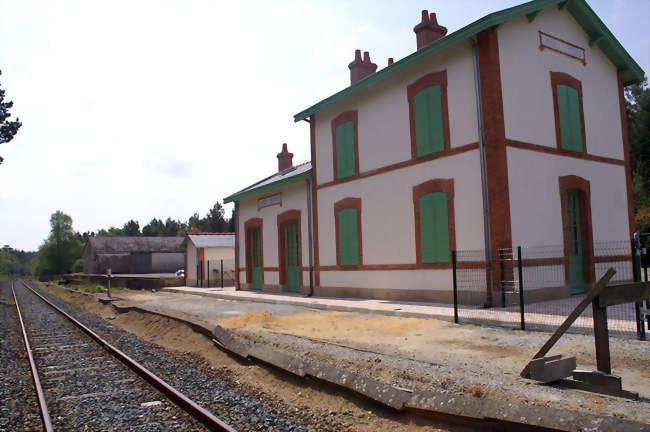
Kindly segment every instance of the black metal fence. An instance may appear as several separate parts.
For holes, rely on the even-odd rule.
[[[187,285],[189,286],[206,288],[211,287],[220,287],[233,286],[235,278],[234,263],[234,259],[220,259],[218,260],[211,260],[199,261],[196,267],[195,274],[197,275],[197,279],[187,278]]]
[[[454,313],[455,322],[471,322],[526,329],[552,330],[558,327],[584,297],[587,290],[610,268],[617,270],[612,283],[647,280],[650,272],[650,258],[646,250],[638,247],[638,242],[622,241],[594,243],[592,251],[583,251],[583,257],[577,264],[583,280],[572,280],[570,274],[570,258],[564,246],[519,247],[512,249],[498,249],[490,257],[482,250],[452,252]],[[650,305],[629,303],[608,308],[608,325],[610,333],[623,336],[636,336],[645,340],[645,314]],[[593,330],[592,308],[587,308],[571,327],[571,331],[590,334]]]

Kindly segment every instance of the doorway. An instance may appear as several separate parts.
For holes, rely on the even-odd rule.
[[[298,221],[294,218],[283,223],[282,226],[284,245],[283,267],[286,286],[286,290],[292,292],[300,292],[300,286],[299,242],[298,233]]]
[[[250,251],[251,275],[251,289],[261,290],[262,286],[262,276],[261,253],[261,232],[259,227],[255,227],[249,231],[250,241]]]
[[[572,295],[577,294],[582,294],[585,290],[585,282],[583,262],[583,244],[580,205],[580,194],[578,190],[569,189],[566,193],[566,211],[568,243],[568,253],[569,281]]]
[[[591,203],[590,182],[583,178],[573,175],[559,177],[559,188],[561,205],[564,243],[564,257],[565,279],[571,295],[583,293],[590,288],[595,279],[593,240],[591,212]]]

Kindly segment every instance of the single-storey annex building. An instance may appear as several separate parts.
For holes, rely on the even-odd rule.
[[[539,287],[537,298],[556,298],[583,291],[597,278],[596,264],[627,265],[630,257],[603,254],[593,247],[600,242],[629,240],[634,228],[623,87],[641,81],[645,74],[584,0],[536,0],[488,15],[450,34],[438,24],[436,15],[423,10],[420,23],[415,26],[417,52],[378,70],[368,54],[357,51],[353,62],[349,64],[351,85],[295,115],[294,120],[310,123],[311,162],[293,167],[286,145],[278,156],[279,172],[225,199],[235,203],[237,284],[241,289],[284,290],[320,295],[432,301],[451,300],[451,251],[486,251],[476,262],[459,262],[466,266],[485,266],[484,281],[464,294],[468,302],[483,303],[495,288],[492,268],[497,250],[525,246],[560,245],[558,254],[536,262],[540,267],[562,269],[564,279],[554,286]]]
[[[183,237],[105,237],[100,236],[89,238],[84,251],[84,274],[105,274],[110,267],[112,274],[173,273],[184,267],[184,253],[182,247]]]
[[[222,281],[222,272],[224,286],[232,286],[234,282],[235,256],[235,233],[209,233],[199,232],[194,225],[187,237],[185,257],[185,286],[202,287],[215,287],[220,285]]]

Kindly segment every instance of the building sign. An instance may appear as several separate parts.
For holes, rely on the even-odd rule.
[[[540,50],[547,48],[557,52],[579,60],[584,64],[586,64],[585,50],[578,46],[562,40],[540,31],[539,30]]]
[[[261,197],[258,201],[258,209],[275,205],[281,205],[282,203],[282,198],[281,194],[276,194],[274,195],[262,198]]]

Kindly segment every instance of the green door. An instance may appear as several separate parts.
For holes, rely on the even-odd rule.
[[[300,278],[299,255],[297,221],[295,220],[290,220],[284,224],[285,238],[285,261],[286,287],[287,291],[300,292]]]
[[[585,287],[583,265],[583,242],[581,228],[581,221],[579,192],[575,190],[567,190],[567,201],[568,241],[569,280],[571,288],[571,294],[579,294],[585,292]]]
[[[250,231],[251,253],[251,258],[250,260],[252,268],[251,270],[252,276],[252,284],[251,288],[258,290],[262,288],[262,277],[261,254],[261,240],[260,236],[261,234],[259,228],[255,228]]]

